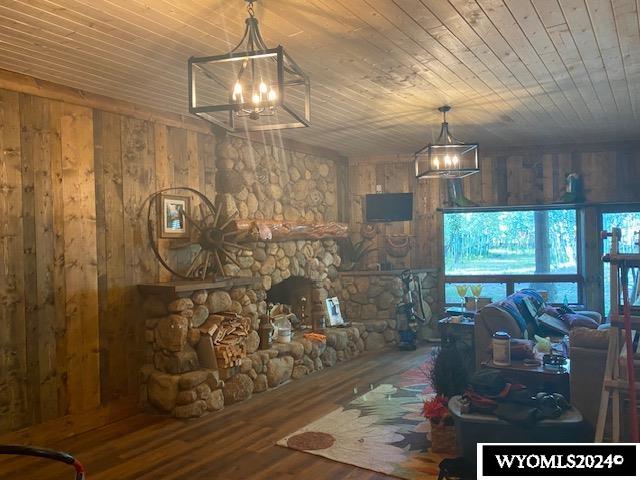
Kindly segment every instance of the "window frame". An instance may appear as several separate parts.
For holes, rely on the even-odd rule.
[[[604,227],[604,214],[627,213],[640,213],[640,202],[620,202],[622,203],[603,204],[599,205],[597,211],[597,227],[599,232],[602,232]],[[600,294],[598,309],[605,315],[609,315],[609,312],[605,312],[606,299],[605,290],[605,284],[606,268],[600,268]],[[605,239],[600,236],[598,244],[598,253],[601,259],[601,255],[607,253],[604,250]]]
[[[443,242],[442,269],[444,277],[444,285],[451,283],[479,284],[488,283],[506,283],[506,296],[515,293],[515,284],[520,283],[577,283],[578,305],[584,305],[585,295],[584,257],[583,226],[583,209],[577,204],[556,204],[554,205],[533,205],[451,208],[445,208],[441,210],[443,214],[441,238]],[[444,251],[444,215],[454,213],[510,212],[517,211],[543,211],[546,210],[574,210],[576,215],[576,274],[527,274],[447,275]],[[447,302],[445,293],[443,301],[446,307],[455,306],[460,304]],[[600,224],[603,218],[600,214]]]

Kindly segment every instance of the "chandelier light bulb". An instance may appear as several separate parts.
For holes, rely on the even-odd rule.
[[[268,98],[269,102],[274,103],[277,99],[277,93],[275,90],[271,89],[268,94]]]
[[[451,166],[451,159],[449,155],[445,155],[444,160],[445,168],[450,168]]]
[[[232,95],[232,99],[235,101],[243,99],[242,98],[242,86],[239,81],[237,81],[234,86]]]
[[[260,95],[258,93],[254,93],[252,97],[252,100],[255,105],[259,105],[260,103]]]
[[[454,155],[452,161],[453,167],[456,168],[457,168],[459,163],[459,159],[457,155]]]
[[[437,156],[434,159],[433,163],[435,171],[440,169],[440,162]]]
[[[259,87],[259,92],[262,94],[266,94],[268,89],[266,84],[262,81],[261,80]]]

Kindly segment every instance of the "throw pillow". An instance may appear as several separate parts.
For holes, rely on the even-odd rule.
[[[583,327],[591,329],[598,329],[598,323],[593,319],[589,317],[575,313],[567,313],[560,316],[561,320],[571,329],[577,327]]]

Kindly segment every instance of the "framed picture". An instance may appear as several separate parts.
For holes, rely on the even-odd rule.
[[[186,196],[172,195],[161,195],[159,217],[160,223],[159,234],[160,238],[166,238],[170,239],[181,238],[189,238],[189,228],[185,213],[189,211],[190,205],[190,198]]]
[[[339,301],[337,297],[330,297],[325,300],[326,304],[328,321],[329,326],[338,326],[344,324],[344,320],[341,314],[340,309]]]

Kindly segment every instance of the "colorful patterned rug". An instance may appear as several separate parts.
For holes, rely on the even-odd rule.
[[[420,415],[424,399],[435,395],[428,382],[427,372],[431,365],[429,361],[422,366],[412,369],[377,386],[351,401],[347,406],[339,408],[277,442],[278,445],[325,457],[329,459],[408,480],[421,479],[438,476],[440,461],[448,456],[430,452],[430,424]]]

